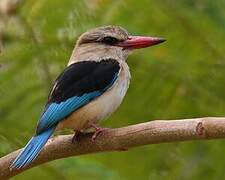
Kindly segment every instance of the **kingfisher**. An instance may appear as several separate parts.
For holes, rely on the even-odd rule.
[[[94,28],[82,34],[78,39],[67,66],[61,74],[57,77],[49,94],[47,102],[38,122],[35,134],[21,151],[17,157],[10,166],[11,169],[19,169],[24,167],[31,163],[38,155],[42,149],[54,132],[63,129],[71,129],[75,131],[72,141],[76,141],[79,134],[91,128],[96,129],[91,140],[94,142],[96,138],[103,130],[98,124],[102,120],[110,116],[120,105],[128,89],[131,76],[127,62],[128,55],[135,49],[144,48],[164,42],[165,39],[156,37],[138,36],[132,36],[123,28],[119,26],[104,26],[102,27]]]

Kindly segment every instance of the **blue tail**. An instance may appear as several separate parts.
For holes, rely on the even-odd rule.
[[[11,165],[10,168],[11,169],[18,169],[22,168],[27,165],[35,159],[38,155],[45,144],[52,134],[55,128],[56,127],[53,127],[31,138],[30,140],[25,147],[20,153]]]

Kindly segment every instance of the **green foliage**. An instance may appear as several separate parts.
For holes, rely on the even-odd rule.
[[[36,123],[44,106],[52,80],[63,70],[69,58],[76,39],[79,34],[93,27],[111,24],[120,25],[127,29],[133,34],[140,34],[161,36],[166,38],[167,42],[156,47],[135,52],[128,60],[132,74],[131,85],[125,100],[117,112],[103,124],[108,127],[117,127],[157,119],[187,118],[205,116],[224,116],[225,110],[225,18],[225,1],[199,0],[160,0],[156,1],[142,0],[138,1],[134,0],[85,0],[81,1],[69,0],[26,0],[20,6],[18,13],[13,16],[0,16],[0,47],[2,47],[0,58],[0,157],[24,145],[34,132]],[[104,153],[71,158],[55,161],[30,170],[13,179],[132,179],[149,179],[153,180],[168,179],[225,179],[224,169],[225,165],[224,154],[225,144],[223,140],[214,140],[205,142],[201,141],[153,145],[139,148],[120,153]]]

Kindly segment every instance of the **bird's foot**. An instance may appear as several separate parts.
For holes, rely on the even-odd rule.
[[[109,128],[103,128],[99,127],[95,124],[91,124],[91,127],[95,129],[95,132],[92,136],[91,141],[94,142],[95,142],[96,138],[106,130]]]
[[[74,135],[72,139],[72,143],[74,143],[78,141],[79,141],[80,137],[80,135],[83,133],[80,131],[74,130]]]

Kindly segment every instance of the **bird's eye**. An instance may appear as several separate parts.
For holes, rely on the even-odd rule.
[[[119,40],[113,37],[111,37],[107,36],[109,37],[104,37],[102,40],[103,43],[110,45],[116,44]]]

